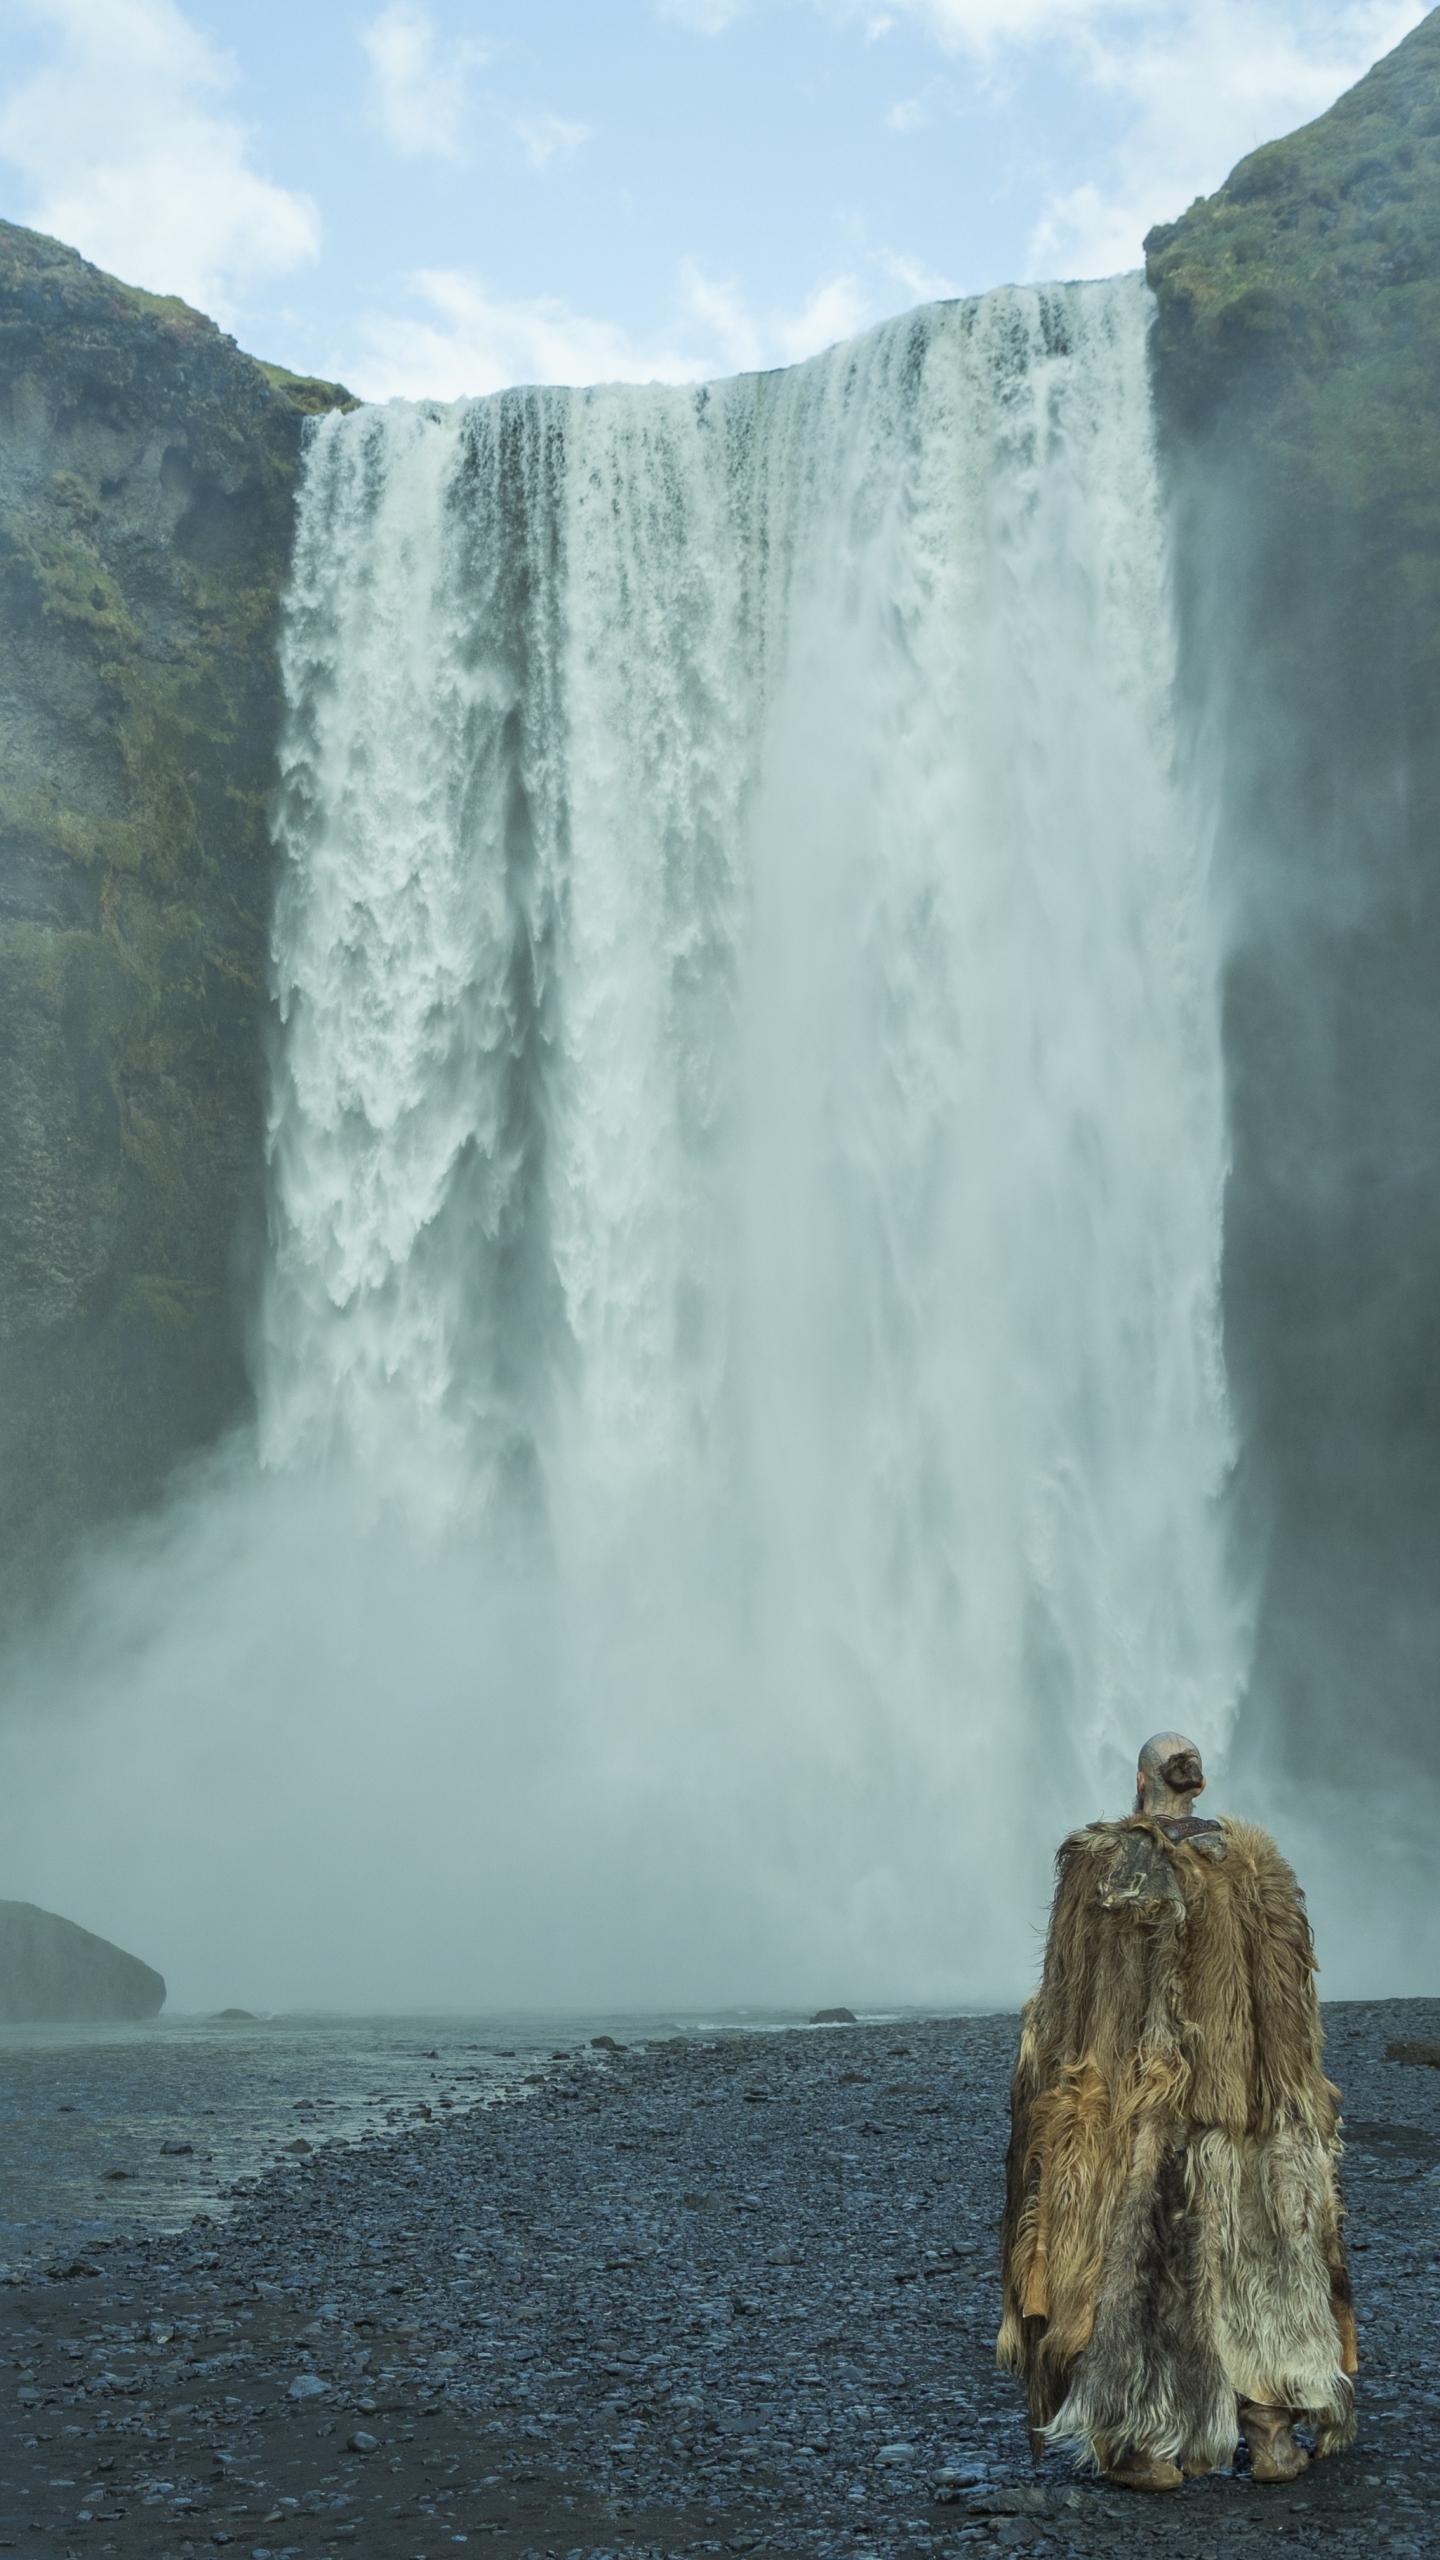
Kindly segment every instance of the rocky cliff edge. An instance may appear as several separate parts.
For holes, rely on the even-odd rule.
[[[351,403],[344,389],[257,363],[186,304],[126,288],[53,240],[0,222],[0,1557],[13,1595],[88,1522],[132,1506],[246,1407],[243,1282],[261,1227],[262,1050],[271,857],[266,814],[280,710],[275,634],[305,417]]]

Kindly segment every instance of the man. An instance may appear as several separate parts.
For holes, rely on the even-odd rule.
[[[1356,2352],[1337,2169],[1339,2093],[1324,2076],[1312,1939],[1297,1881],[1266,1834],[1248,1823],[1198,1819],[1193,1806],[1205,1783],[1198,1749],[1174,1733],[1155,1736],[1141,1751],[1134,1815],[1078,1830],[1062,1844],[1041,1988],[1026,2007],[1014,2077],[1003,2240],[1004,2316],[996,2354],[1026,2382],[1033,2452],[1064,2443],[1118,2484],[1157,2491],[1231,2462],[1243,2431],[1257,2482],[1293,2479],[1308,2463],[1291,2430],[1303,2416],[1324,2455],[1352,2440]]]

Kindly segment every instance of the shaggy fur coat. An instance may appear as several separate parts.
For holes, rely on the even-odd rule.
[[[1157,1822],[1138,1816],[1079,1830],[1063,1843],[1041,1987],[1025,2010],[1014,2078],[1003,2241],[1004,2315],[996,2353],[1026,2384],[1033,2440],[1066,2444],[1104,2469],[1128,2448],[1171,2457],[1193,2474],[1232,2462],[1237,2438],[1237,2396],[1307,2414],[1326,2453],[1352,2437],[1355,2330],[1341,2226],[1337,2089],[1324,2077],[1312,1938],[1297,1880],[1262,1830],[1229,1820],[1173,1842]]]

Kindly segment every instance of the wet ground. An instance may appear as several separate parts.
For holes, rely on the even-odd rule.
[[[144,2229],[169,2231],[218,2206],[284,2158],[295,2142],[367,2141],[515,2088],[556,2046],[607,2028],[626,2038],[629,2023],[601,2018],[565,2020],[288,2015],[262,2017],[234,2009],[214,2017],[164,2015],[132,2024],[0,2027],[0,2277],[98,2240]]]
[[[293,2155],[214,2221],[172,2238],[120,2239],[0,2292],[0,2547],[154,2560],[221,2549],[288,2560],[352,2552],[418,2560],[477,2544],[505,2555],[763,2549],[800,2554],[1015,2549],[1064,2554],[1440,2553],[1440,2497],[1430,2461],[1436,2407],[1434,2244],[1440,2207],[1440,2073],[1383,2061],[1388,2040],[1440,2036],[1440,2004],[1409,2002],[1330,2010],[1331,2066],[1347,2090],[1348,2182],[1363,2358],[1360,2445],[1282,2490],[1227,2475],[1145,2500],[1077,2479],[1057,2460],[1032,2473],[1014,2390],[994,2369],[995,2243],[1012,2019],[688,2039],[622,2052],[577,2048],[537,2063],[537,2086],[360,2146],[333,2143]]]

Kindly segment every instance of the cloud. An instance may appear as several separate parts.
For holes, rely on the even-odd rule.
[[[1121,136],[1093,176],[1048,198],[1028,244],[1030,274],[1102,275],[1140,264],[1145,231],[1219,185],[1238,160],[1267,139],[1294,129],[1324,111],[1422,17],[1418,0],[1377,0],[1337,11],[1310,6],[1257,9],[1251,0],[1191,0],[1120,26],[1099,15],[1077,40],[1076,59],[1091,87],[1115,101],[1124,118]]]
[[[744,372],[762,369],[765,363],[765,348],[760,326],[736,284],[707,277],[692,261],[683,270],[684,302],[689,315],[706,331],[721,360],[716,369]]]
[[[718,35],[750,11],[751,0],[656,0],[657,15],[663,20],[673,22],[705,35]]]
[[[531,114],[519,112],[512,117],[512,128],[532,166],[542,173],[553,161],[568,158],[590,137],[592,129],[583,123],[568,121],[548,111]]]
[[[1322,112],[1424,16],[1421,0],[1216,0],[891,0],[891,15],[927,33],[950,59],[968,57],[978,82],[1032,72],[1075,82],[1108,105],[1116,137],[1079,183],[1055,188],[1031,231],[1028,270],[1033,274],[1097,275],[1137,266],[1147,228],[1218,185],[1246,152]],[[898,134],[913,133],[930,121],[945,83],[934,83],[889,108],[884,122]],[[863,0],[815,0],[836,23],[869,23]]]
[[[921,130],[941,116],[955,111],[956,103],[954,84],[947,76],[930,80],[920,91],[894,103],[885,113],[884,122],[887,129],[902,134]]]
[[[491,47],[464,39],[442,44],[430,14],[412,0],[396,0],[360,32],[360,42],[371,64],[369,115],[392,148],[404,157],[459,162],[466,156],[467,131],[481,118],[508,131],[533,169],[540,173],[570,156],[590,137],[591,128],[548,111],[518,109],[503,98],[486,92],[472,99],[469,77],[493,55]]]
[[[771,360],[792,364],[858,333],[873,314],[870,299],[856,277],[842,274],[819,287],[798,314],[788,319],[780,315],[772,316],[768,331],[769,344],[774,351]]]
[[[239,78],[235,67],[170,0],[29,0],[28,14],[56,37],[55,57],[0,99],[0,153],[30,185],[24,221],[73,245],[106,269],[150,290],[176,293],[225,320],[256,284],[315,259],[320,247],[320,216],[312,200],[265,177],[252,165],[250,132],[221,103]]]
[[[479,396],[517,383],[540,384],[700,380],[710,368],[703,357],[674,347],[639,347],[618,324],[577,315],[558,299],[512,300],[494,295],[480,280],[456,270],[425,270],[412,279],[423,315],[374,315],[363,326],[370,354],[355,369],[356,387],[366,398]]]
[[[468,74],[488,59],[488,48],[463,39],[441,46],[429,14],[410,0],[395,0],[359,34],[371,67],[369,113],[391,146],[405,157],[460,158],[468,106]]]
[[[758,315],[751,309],[736,284],[707,277],[693,261],[681,271],[685,309],[706,331],[713,355],[705,370],[749,371],[798,362],[858,332],[874,314],[870,295],[857,277],[845,273],[819,285],[799,312]]]
[[[481,279],[459,270],[425,270],[411,280],[421,311],[372,314],[363,327],[369,354],[349,373],[365,398],[478,396],[516,384],[580,385],[601,382],[698,382],[726,374],[798,362],[864,327],[877,313],[862,279],[846,273],[820,283],[799,310],[757,314],[734,282],[716,281],[689,262],[681,270],[676,326],[668,338],[641,343],[616,323],[576,313],[558,299],[517,300],[497,296]],[[918,271],[888,256],[874,263],[907,286]]]
[[[950,63],[968,63],[972,92],[982,98],[1001,77],[1013,104],[1017,80],[1062,81],[1102,104],[1114,139],[1091,147],[1090,164],[1044,198],[1030,235],[1027,273],[1077,275],[1109,274],[1140,264],[1145,231],[1220,184],[1236,162],[1257,145],[1318,115],[1424,17],[1426,0],[886,0],[808,0],[817,14],[874,42],[903,24],[931,39]],[[964,105],[957,73],[932,80],[882,110],[885,127],[904,139]],[[757,0],[655,0],[661,14],[709,35],[719,33]]]
[[[875,261],[883,273],[902,286],[910,304],[923,304],[960,298],[963,289],[957,282],[938,271],[924,266],[916,261],[887,251],[878,252]]]
[[[1117,21],[1154,11],[1154,0],[893,0],[892,21],[902,18],[916,22],[949,52],[986,53],[1003,45],[1024,45],[1102,18]]]

